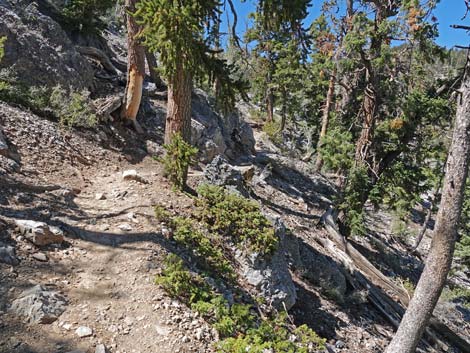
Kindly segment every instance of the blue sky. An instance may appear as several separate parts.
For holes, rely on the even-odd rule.
[[[465,12],[465,7],[464,0],[441,0],[434,13],[435,17],[438,19],[439,35],[437,42],[440,45],[450,48],[455,45],[462,45],[466,46],[470,44],[470,33],[466,33],[466,31],[450,28],[450,25],[455,24],[461,24],[470,25],[470,14],[468,19],[461,20],[461,19]],[[234,0],[238,15],[238,32],[243,33],[247,25],[248,19],[248,14],[254,10],[256,2],[255,0],[247,0],[243,3],[239,0]],[[309,16],[306,21],[308,25],[313,19],[317,17],[321,9],[322,0],[313,0]],[[222,30],[226,32],[226,18],[223,18]]]

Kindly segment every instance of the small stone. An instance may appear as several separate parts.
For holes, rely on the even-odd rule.
[[[201,328],[198,328],[196,331],[195,335],[196,339],[200,341],[201,340],[202,340],[204,332],[205,331]]]
[[[132,227],[131,225],[127,223],[124,223],[118,226],[118,228],[122,231],[128,232],[132,231]]]
[[[124,171],[122,176],[123,180],[129,181],[132,180],[142,183],[147,184],[148,182],[148,181],[138,174],[136,170],[128,170]]]
[[[335,347],[339,349],[343,349],[346,345],[345,342],[344,342],[340,340],[338,340],[337,342],[336,340]]]
[[[92,335],[93,333],[92,329],[88,327],[84,326],[79,326],[75,332],[80,338],[88,337]]]
[[[40,252],[38,253],[34,253],[32,256],[35,260],[43,262],[47,262],[48,260],[47,256],[44,253]]]
[[[106,199],[106,195],[103,193],[99,193],[95,194],[95,199],[98,200],[104,200]]]
[[[185,334],[185,336],[183,336],[181,341],[184,343],[188,343],[190,341],[189,336],[188,338]]]

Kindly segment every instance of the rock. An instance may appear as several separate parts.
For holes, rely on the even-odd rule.
[[[199,149],[199,159],[204,163],[208,163],[218,155],[222,155],[228,158],[236,158],[242,155],[254,153],[255,141],[251,127],[245,122],[241,118],[239,113],[233,113],[222,117],[215,112],[209,101],[207,94],[201,90],[196,89],[192,101],[193,111],[191,125],[191,143]]]
[[[255,174],[255,167],[252,165],[248,165],[250,166],[234,166],[235,169],[239,171],[242,175],[245,182],[251,182]]]
[[[16,77],[16,81],[21,83],[28,87],[34,86],[38,87],[42,86],[53,87],[59,84],[65,88],[71,88],[76,91],[92,87],[94,75],[92,67],[88,61],[76,51],[75,47],[58,22],[51,17],[52,13],[46,10],[45,6],[38,6],[37,2],[33,2],[25,0],[9,1],[2,1],[0,8],[0,34],[8,36],[5,45],[5,54],[3,59],[0,63],[0,68],[7,68]]]
[[[341,341],[343,340],[338,340],[337,342],[336,340],[335,347],[339,349],[343,349],[346,345],[345,342]]]
[[[138,174],[136,170],[128,170],[124,171],[122,176],[123,180],[129,181],[132,180],[142,183],[147,184],[148,182],[148,181]]]
[[[261,296],[270,304],[278,310],[290,309],[296,303],[296,291],[294,283],[290,274],[288,264],[285,257],[284,250],[285,227],[279,219],[275,221],[275,228],[276,234],[279,238],[279,248],[271,255],[265,256],[255,253],[247,255],[238,250],[235,254],[235,258],[240,266],[240,271],[245,280],[256,288]]]
[[[322,288],[326,295],[339,302],[343,302],[347,287],[347,281],[340,268],[335,262],[329,259],[324,255],[303,242],[302,240],[291,234],[286,234],[284,244],[284,249],[294,270],[302,275],[302,277],[314,285]]]
[[[5,136],[4,136],[2,131],[0,129],[0,155],[7,157],[9,156],[9,149]]]
[[[15,248],[11,246],[0,246],[0,262],[10,265],[11,265],[15,266],[19,264],[20,260],[16,257]]]
[[[231,165],[228,162],[223,156],[219,155],[214,158],[210,164],[208,164],[204,170],[204,176],[207,181],[211,184],[219,186],[222,186],[227,189],[247,197],[249,194],[246,188],[243,177],[241,172]]]
[[[88,337],[92,335],[93,334],[93,330],[89,327],[85,326],[81,326],[77,328],[75,332],[77,336],[78,336],[81,338]]]
[[[97,345],[95,349],[95,353],[107,353],[107,350],[105,345],[104,344],[101,344]]]
[[[42,262],[47,262],[48,260],[47,256],[43,253],[39,252],[40,253],[35,253],[31,256],[35,259]]]
[[[55,321],[65,310],[67,303],[66,299],[60,294],[45,287],[40,285],[37,285],[22,292],[18,298],[14,300],[9,310],[15,314],[26,318],[28,322],[33,323],[49,324]]]
[[[118,226],[118,228],[122,231],[129,232],[133,230],[131,229],[133,229],[131,225],[127,223],[124,223]]]
[[[45,246],[45,245],[62,243],[64,239],[63,231],[56,227],[50,226],[43,222],[38,222],[30,220],[16,220],[15,222],[21,234],[25,236],[26,239],[30,241],[34,244],[38,246]]]
[[[95,199],[98,200],[104,200],[106,199],[106,195],[103,193],[99,193],[95,194]]]
[[[146,143],[146,150],[149,155],[154,156],[161,156],[163,155],[165,151],[163,147],[160,145],[150,140],[147,140]]]

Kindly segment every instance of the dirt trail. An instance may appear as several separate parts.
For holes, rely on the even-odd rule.
[[[66,295],[69,302],[67,309],[52,325],[26,325],[5,310],[0,313],[0,321],[9,322],[9,327],[0,326],[0,352],[30,352],[41,353],[79,351],[94,352],[95,346],[102,343],[113,353],[210,352],[209,343],[214,339],[212,330],[203,320],[179,303],[170,299],[153,281],[168,250],[175,251],[172,243],[161,234],[161,225],[154,220],[152,205],[161,204],[176,211],[190,206],[190,200],[186,196],[175,194],[162,176],[160,165],[149,157],[136,164],[122,162],[116,165],[110,164],[103,169],[81,169],[80,175],[85,180],[80,193],[54,217],[66,231],[68,246],[40,249],[48,256],[48,261],[43,263],[33,259],[31,255],[39,250],[25,242],[18,241],[18,255],[23,258],[20,265],[8,271],[2,271],[1,284],[6,302],[10,302],[26,287],[36,284],[48,285]],[[94,331],[91,337],[79,338],[74,331],[80,326],[88,326]],[[124,180],[121,173],[128,169],[135,169],[142,180]],[[53,211],[55,204],[48,204]]]

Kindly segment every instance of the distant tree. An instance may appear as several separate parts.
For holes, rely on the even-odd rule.
[[[446,165],[446,172],[443,184],[442,198],[436,220],[436,226],[434,230],[431,246],[424,269],[405,314],[398,329],[385,353],[414,353],[441,294],[451,267],[463,202],[465,185],[467,179],[470,155],[470,67],[466,65],[459,99],[452,140]]]

